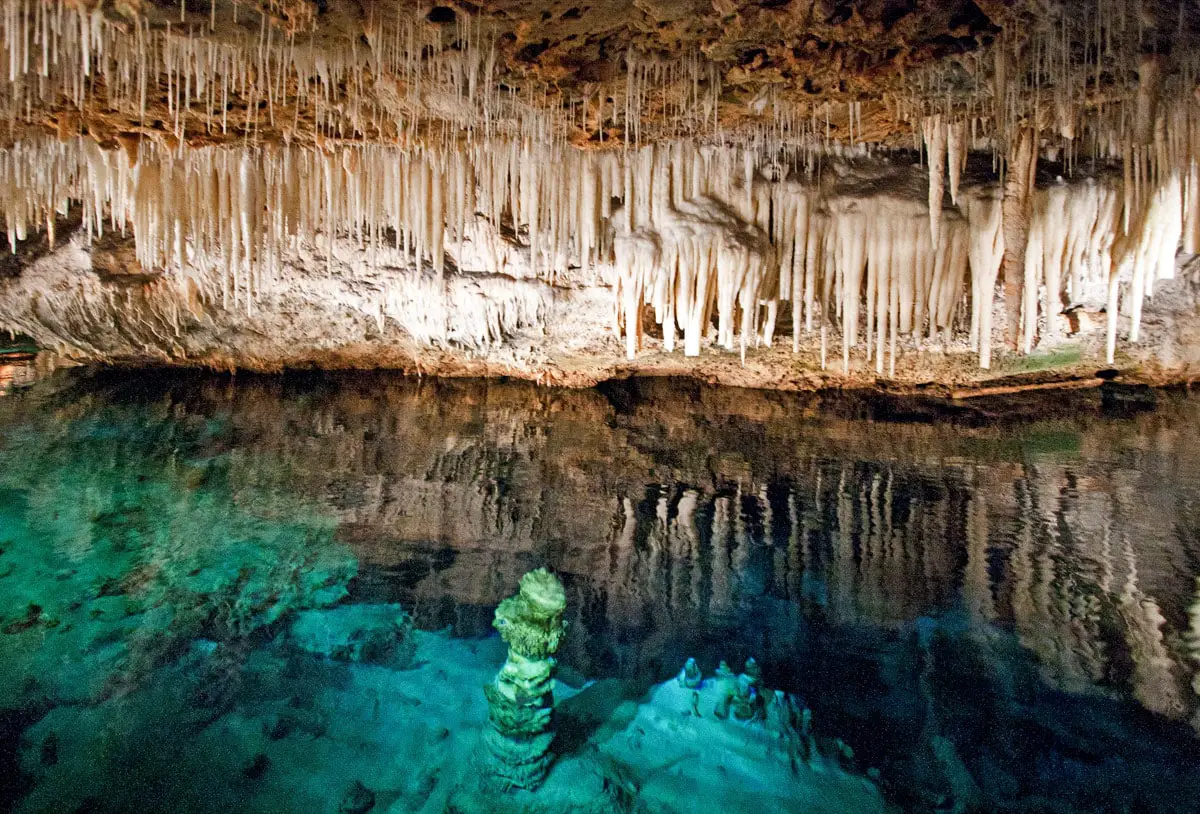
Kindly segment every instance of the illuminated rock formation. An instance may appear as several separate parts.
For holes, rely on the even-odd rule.
[[[501,788],[535,789],[541,785],[552,759],[549,749],[554,736],[552,729],[554,657],[566,629],[562,617],[566,607],[565,593],[559,580],[543,568],[523,575],[518,593],[502,602],[496,611],[494,625],[509,646],[507,660],[492,683],[485,687],[490,723],[483,735],[486,758],[485,769]]]
[[[1192,337],[1174,323],[1145,335],[1142,312],[1157,291],[1179,300],[1177,251],[1200,248],[1200,105],[1193,90],[1200,71],[1200,12],[1124,0],[1098,0],[1082,13],[1070,2],[898,4],[756,4],[732,1],[677,17],[663,7],[546,8],[539,18],[509,3],[428,9],[367,2],[354,15],[337,4],[213,2],[207,8],[60,0],[4,0],[0,17],[0,122],[0,201],[8,247],[21,257],[0,283],[0,323],[72,358],[274,369],[293,365],[385,366],[440,373],[500,373],[585,384],[635,369],[667,369],[763,386],[802,366],[824,379],[953,377],[968,357],[982,369],[1020,368],[1019,355],[1070,343],[1085,350],[1091,367],[1159,362],[1179,379],[1200,365]],[[757,372],[709,371],[697,360],[723,351]],[[106,241],[125,242],[115,275]],[[645,24],[601,25],[632,13]]]

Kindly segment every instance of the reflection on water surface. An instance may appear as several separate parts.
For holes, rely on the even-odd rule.
[[[196,642],[240,642],[189,691],[224,713],[249,715],[244,665],[275,640],[296,611],[339,603],[400,603],[422,628],[470,640],[489,635],[492,610],[528,569],[547,564],[565,580],[571,629],[559,658],[567,676],[620,679],[631,699],[674,674],[689,655],[706,667],[757,657],[767,685],[799,694],[814,711],[817,728],[852,745],[859,765],[876,767],[890,802],[908,809],[1190,810],[1200,794],[1195,728],[1200,726],[1200,458],[1194,450],[1200,400],[1113,390],[963,406],[763,393],[641,380],[590,391],[558,391],[505,382],[417,382],[380,376],[170,377],[128,373],[53,378],[0,403],[0,619],[6,667],[0,671],[0,706],[25,751],[8,757],[24,771],[10,798],[55,781],[55,770],[30,757],[46,717],[93,708],[149,685],[171,694],[162,667],[196,658]]]

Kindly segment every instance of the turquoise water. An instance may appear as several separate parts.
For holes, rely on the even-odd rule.
[[[230,377],[126,373],[59,373],[0,397],[0,806],[20,811],[694,811],[698,805],[723,811],[1200,811],[1200,457],[1194,452],[1200,402],[1182,395],[1112,389],[1020,401],[938,402],[803,397],[648,381],[566,392],[504,382],[422,382],[383,376]],[[560,653],[557,762],[542,792],[520,795],[478,788],[478,735],[487,720],[482,688],[505,658],[491,615],[528,569],[549,566],[566,584],[570,628]],[[723,721],[689,701],[673,679],[689,656],[706,672],[756,658],[764,686],[792,694],[812,726],[782,733],[769,721]]]

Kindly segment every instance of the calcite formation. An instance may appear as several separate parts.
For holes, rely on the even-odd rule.
[[[958,351],[986,371],[998,355],[1028,355],[1082,331],[1071,313],[1096,313],[1095,364],[1112,365],[1142,342],[1144,305],[1200,246],[1200,8],[1138,0],[971,2],[641,2],[463,4],[238,2],[175,5],[103,0],[4,0],[0,5],[0,203],[8,249],[22,257],[0,275],[0,328],[18,330],[72,358],[276,368],[302,363],[404,366],[424,372],[497,371],[556,381],[558,367],[601,357],[636,372],[651,352],[683,357],[674,368],[694,371],[704,355],[765,356],[778,373],[798,363],[839,374],[922,378],[917,369]],[[795,358],[772,353],[786,335]]]
[[[485,687],[490,725],[484,730],[485,768],[492,780],[502,788],[536,789],[542,783],[552,759],[549,749],[554,736],[551,726],[553,709],[552,681],[557,662],[554,657],[565,631],[563,619],[566,603],[563,587],[557,578],[544,568],[523,575],[518,594],[504,600],[496,610],[493,624],[509,647],[507,659],[493,682]]]

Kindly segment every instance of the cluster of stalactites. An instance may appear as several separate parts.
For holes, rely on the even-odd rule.
[[[601,251],[602,221],[611,214],[612,197],[625,195],[618,163],[610,156],[591,157],[573,149],[524,140],[496,141],[453,149],[366,145],[323,150],[295,146],[207,148],[169,150],[144,142],[138,150],[104,150],[87,138],[43,139],[0,151],[0,200],[12,250],[33,229],[49,226],[75,202],[82,204],[84,232],[90,238],[108,230],[133,231],[139,261],[146,270],[172,270],[185,274],[221,271],[223,304],[252,301],[257,279],[276,270],[284,251],[301,239],[324,247],[329,264],[334,263],[337,239],[353,238],[372,262],[386,245],[442,274],[448,245],[481,238],[478,219],[517,232],[531,245],[533,271],[551,277],[572,258],[595,264]],[[477,248],[490,273],[504,272],[503,240]]]
[[[154,24],[146,17],[110,19],[102,4],[69,3],[64,0],[0,0],[0,65],[7,65],[6,81],[0,81],[0,114],[10,123],[39,121],[38,111],[55,110],[64,103],[84,112],[94,103],[146,125],[171,131],[178,141],[201,134],[254,137],[265,128],[303,140],[371,136],[404,137],[420,119],[434,118],[491,135],[502,123],[507,131],[544,135],[547,119],[530,104],[500,91],[494,41],[479,21],[461,20],[455,25],[454,47],[447,47],[442,28],[407,10],[366,21],[364,41],[350,37],[346,48],[323,48],[293,31],[280,30],[265,12],[256,16],[258,31],[225,25],[220,39],[207,36],[216,19],[188,12],[176,24]],[[167,117],[153,107],[165,98]]]
[[[950,336],[964,283],[968,252],[967,220],[953,212],[947,212],[943,228],[932,228],[928,210],[918,203],[891,197],[822,199],[816,186],[789,179],[773,182],[763,179],[753,152],[707,148],[680,142],[668,148],[644,148],[627,163],[626,174],[633,179],[623,210],[614,215],[616,287],[614,327],[632,359],[642,340],[642,308],[649,305],[662,329],[664,350],[671,352],[682,333],[685,355],[699,355],[703,338],[733,350],[736,334],[743,358],[748,344],[772,345],[781,303],[790,301],[794,351],[804,334],[820,330],[823,364],[829,327],[841,327],[843,368],[848,370],[850,353],[865,333],[866,354],[882,374],[885,365],[894,372],[897,337]],[[959,172],[953,172],[953,188],[957,196]]]
[[[890,101],[898,118],[915,122],[919,137],[924,118],[944,113],[947,118],[974,120],[973,126],[997,148],[1015,140],[1015,132],[1032,125],[1042,134],[1043,150],[1070,165],[1092,158],[1121,158],[1123,141],[1151,142],[1159,104],[1189,103],[1200,71],[1200,54],[1181,45],[1196,40],[1198,18],[1185,10],[1186,3],[1152,3],[1141,0],[1058,0],[1038,3],[1010,3],[989,13],[1000,30],[989,45],[955,57],[930,61],[907,72],[903,86]]]
[[[865,332],[866,355],[882,373],[885,363],[894,372],[897,336],[931,337],[951,331],[966,274],[968,233],[964,218],[948,212],[936,245],[931,237],[927,212],[919,203],[888,197],[821,199],[816,189],[794,181],[765,182],[746,161],[738,183],[728,183],[735,175],[718,176],[724,183],[711,184],[711,176],[681,174],[680,184],[670,171],[657,176],[669,189],[642,216],[625,217],[639,226],[622,232],[620,213],[615,244],[616,290],[616,329],[624,336],[627,354],[632,357],[640,346],[642,306],[651,306],[662,329],[664,349],[671,352],[681,332],[686,356],[699,355],[703,338],[733,350],[736,333],[743,358],[748,344],[772,345],[781,303],[790,301],[794,351],[805,333],[821,331],[823,354],[830,326],[841,326],[843,367],[848,370],[850,353]],[[670,190],[675,188],[696,193],[674,200]],[[697,178],[699,189],[688,183]]]
[[[239,25],[235,4],[205,14],[183,10],[175,21],[106,10],[103,4],[72,3],[67,0],[0,0],[0,66],[7,65],[7,81],[0,80],[0,114],[10,125],[40,121],[39,112],[69,106],[84,113],[92,106],[118,112],[142,127],[171,131],[178,142],[201,135],[256,138],[265,132],[305,142],[330,138],[406,138],[438,132],[448,140],[464,129],[488,138],[498,135],[548,137],[580,131],[602,144],[616,139],[627,145],[651,139],[719,133],[718,104],[722,71],[697,50],[667,61],[631,49],[616,60],[621,66],[615,77],[550,100],[530,82],[515,91],[496,48],[496,33],[483,16],[459,11],[452,25],[428,22],[421,10],[368,6],[362,37],[347,36],[344,47],[326,47],[308,33],[282,26],[268,14],[245,9]]]
[[[55,219],[79,203],[87,239],[109,231],[132,232],[142,268],[188,279],[209,305],[249,311],[290,253],[315,249],[333,273],[341,241],[356,245],[369,265],[401,260],[442,286],[447,257],[457,258],[458,270],[546,280],[595,282],[607,274],[614,287],[614,328],[632,357],[641,345],[644,308],[662,327],[664,349],[697,356],[707,340],[729,350],[774,342],[781,304],[789,302],[794,351],[807,333],[819,332],[824,362],[830,332],[840,333],[843,370],[858,347],[879,373],[894,372],[898,342],[947,341],[964,329],[985,368],[991,364],[993,295],[1005,250],[1004,209],[996,189],[961,186],[963,127],[934,121],[927,130],[931,159],[947,172],[949,196],[931,181],[933,206],[897,196],[827,194],[798,169],[777,168],[752,150],[682,141],[637,149],[591,152],[525,138],[408,148],[374,144],[327,149],[293,146],[168,149],[145,141],[136,149],[103,150],[89,139],[40,140],[0,151],[0,202],[11,247],[43,225],[53,235]],[[1063,311],[1082,302],[1108,301],[1110,355],[1115,344],[1117,308],[1131,318],[1130,339],[1138,340],[1142,298],[1152,293],[1154,281],[1172,276],[1177,243],[1196,248],[1197,164],[1188,157],[1179,170],[1149,172],[1154,191],[1129,197],[1115,181],[1058,182],[1031,194],[1019,327],[1020,348],[1028,353],[1040,338],[1063,333]],[[543,306],[540,298],[518,308],[509,322],[526,325]],[[408,308],[406,295],[389,299],[388,313]],[[487,329],[491,342],[504,331]]]
[[[1121,183],[1087,180],[1070,183],[1059,180],[1044,188],[1031,191],[1023,202],[1012,204],[1004,231],[1024,239],[1023,270],[1017,336],[1018,347],[1028,354],[1042,335],[1054,337],[1063,330],[1062,311],[1075,307],[1099,289],[1106,304],[1108,324],[1107,359],[1114,361],[1118,314],[1127,313],[1130,319],[1129,340],[1138,341],[1143,300],[1153,293],[1154,280],[1173,278],[1177,249],[1193,255],[1200,248],[1200,108],[1192,98],[1163,95],[1162,68],[1155,57],[1140,58],[1136,97],[1086,112],[1070,106],[1066,97],[1054,109],[1061,122],[1047,134],[1034,128],[1032,160],[1039,156],[1059,162],[1071,173],[1079,166],[1074,144],[1080,140],[1095,160],[1122,165]],[[931,231],[936,235],[948,173],[952,201],[966,212],[969,207],[959,200],[958,188],[969,144],[978,147],[978,134],[989,123],[981,117],[954,120],[939,114],[921,120],[921,136],[928,158]]]
[[[781,303],[791,301],[794,350],[804,333],[820,330],[822,365],[826,361],[828,329],[840,331],[843,369],[849,371],[851,350],[861,346],[878,373],[894,373],[897,339],[951,342],[965,293],[970,295],[962,324],[983,368],[991,367],[994,294],[1005,253],[1005,215],[999,188],[962,186],[968,148],[975,138],[965,122],[946,122],[939,116],[926,120],[923,135],[929,158],[929,204],[888,196],[823,198],[816,185],[765,181],[751,151],[698,150],[687,144],[637,152],[625,170],[636,179],[624,210],[614,217],[616,284],[614,327],[632,359],[643,340],[642,308],[650,307],[662,329],[664,350],[672,351],[681,333],[686,355],[699,355],[703,338],[733,350],[735,325],[743,355],[748,344],[772,344]],[[1027,216],[1027,242],[1017,260],[1021,298],[1014,328],[1020,351],[1031,353],[1040,338],[1060,338],[1066,330],[1066,312],[1086,304],[1106,303],[1109,362],[1114,356],[1118,314],[1128,314],[1130,341],[1138,341],[1143,300],[1152,294],[1154,280],[1172,278],[1181,237],[1186,253],[1200,246],[1200,180],[1191,119],[1170,112],[1176,126],[1160,128],[1159,147],[1137,175],[1145,181],[1061,180],[1031,192]]]
[[[777,284],[778,277],[773,248],[762,230],[770,217],[770,186],[755,183],[757,174],[749,154],[726,148],[699,148],[690,142],[677,142],[669,146],[644,148],[628,155],[624,163],[624,206],[613,216],[616,296],[614,328],[625,337],[627,356],[634,357],[641,340],[641,311],[644,304],[653,306],[656,321],[663,326],[665,350],[673,351],[677,335],[682,332],[687,355],[698,355],[702,338],[715,337],[721,346],[733,350],[738,335],[743,359],[748,342],[759,333],[759,301],[763,286]],[[768,343],[773,333],[773,310],[764,328]]]
[[[52,243],[56,221],[74,208],[81,213],[81,232],[87,242],[111,233],[132,235],[139,265],[149,274],[162,273],[205,307],[254,312],[262,297],[275,295],[285,261],[316,254],[330,274],[354,274],[355,263],[368,264],[384,282],[378,316],[393,318],[419,341],[485,346],[495,344],[521,327],[542,324],[546,303],[540,288],[498,273],[442,282],[449,243],[474,242],[475,254],[496,265],[472,271],[502,271],[508,256],[498,230],[480,228],[477,208],[502,220],[523,188],[506,174],[523,148],[497,143],[492,151],[401,150],[393,147],[370,146],[331,151],[286,146],[267,150],[249,147],[166,150],[144,143],[139,151],[103,150],[90,140],[76,137],[65,142],[46,139],[0,151],[0,208],[11,249],[44,226]],[[416,268],[416,277],[402,270],[380,275],[382,266]]]

